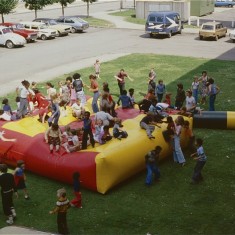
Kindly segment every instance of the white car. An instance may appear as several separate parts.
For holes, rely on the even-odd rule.
[[[230,40],[231,39],[235,44],[235,29],[233,30],[229,33]]]
[[[24,37],[15,33],[13,33],[11,29],[7,27],[1,26],[0,27],[0,45],[3,45],[10,49],[16,46],[23,46],[27,43]]]
[[[38,32],[38,38],[42,39],[43,40],[47,40],[49,38],[54,38],[59,35],[58,34],[57,30],[48,28],[44,23],[36,22],[19,22],[23,25],[24,29],[33,30]]]
[[[57,36],[63,36],[68,35],[71,31],[71,27],[69,26],[57,23],[54,19],[46,18],[37,18],[32,21],[34,22],[40,22],[46,24],[48,27],[49,28],[56,30],[57,30],[59,35]]]

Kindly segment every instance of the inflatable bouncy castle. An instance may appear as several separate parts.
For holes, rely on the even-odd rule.
[[[170,145],[163,139],[162,131],[166,129],[166,123],[160,124],[161,128],[156,127],[153,133],[155,139],[149,139],[146,134],[145,130],[141,129],[139,123],[145,114],[140,114],[138,109],[117,109],[118,117],[122,119],[123,128],[128,132],[128,137],[122,140],[114,139],[102,145],[96,143],[95,147],[88,146],[88,149],[72,153],[68,153],[61,147],[59,152],[50,153],[48,144],[44,142],[44,134],[49,125],[38,122],[38,116],[27,117],[23,119],[15,121],[0,121],[0,130],[5,132],[4,137],[9,138],[15,138],[17,142],[9,142],[0,140],[0,161],[14,167],[19,159],[24,160],[26,164],[26,169],[32,172],[61,182],[72,183],[72,176],[75,171],[79,171],[81,176],[82,185],[87,188],[104,194],[116,185],[126,180],[130,177],[141,171],[145,168],[145,156],[148,151],[154,149],[157,144],[162,147],[161,159],[171,154]],[[69,125],[73,128],[81,127],[83,123],[73,117],[68,108],[68,116],[60,118],[59,123],[62,130],[64,126]],[[187,139],[182,132],[182,143],[184,147],[187,143]],[[192,118],[189,118],[190,123],[192,126]],[[176,119],[176,114],[172,116]]]

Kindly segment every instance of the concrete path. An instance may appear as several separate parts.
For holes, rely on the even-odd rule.
[[[5,234],[14,235],[22,235],[20,234],[25,235],[52,235],[51,233],[47,233],[38,231],[32,229],[16,226],[11,225],[13,226],[8,226],[1,229],[0,230],[0,234],[2,234],[7,235]]]

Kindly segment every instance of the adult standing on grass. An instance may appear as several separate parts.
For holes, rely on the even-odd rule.
[[[203,180],[203,178],[201,172],[206,162],[207,158],[204,152],[204,149],[202,145],[203,144],[203,140],[199,138],[197,139],[196,140],[197,151],[190,156],[195,158],[193,159],[197,161],[195,168],[194,166],[194,172],[192,178],[191,184],[195,184],[198,183]],[[197,155],[197,157],[195,157],[193,156]]]
[[[178,163],[182,166],[184,166],[186,161],[185,160],[181,147],[180,142],[180,136],[182,128],[182,127],[184,124],[184,120],[182,116],[178,116],[176,120],[175,121],[175,125],[174,142],[174,147],[173,152],[174,162]]]
[[[216,95],[219,93],[220,89],[214,82],[214,79],[213,78],[209,78],[208,80],[209,84],[208,88],[209,102],[209,111],[215,111],[214,102],[215,104]]]
[[[9,173],[7,173],[8,169],[7,165],[5,164],[0,164],[0,174],[1,172],[0,179],[1,192],[2,200],[2,204],[4,213],[8,218],[6,221],[6,223],[10,225],[14,223],[13,219],[16,217],[16,213],[14,208],[13,199],[13,195],[14,191],[15,193],[18,198],[18,195],[16,189],[13,175]]]
[[[202,75],[198,80],[200,83],[201,81],[201,102],[200,102],[203,106],[206,102],[207,90],[207,86],[208,78],[207,71],[202,71]]]
[[[123,70],[125,69],[121,69],[114,77],[118,81],[118,85],[120,90],[120,95],[122,95],[123,91],[124,89],[125,91],[125,80],[126,76],[130,81],[133,81],[133,79],[129,77],[129,75]]]
[[[186,98],[185,92],[183,88],[183,84],[182,83],[178,83],[177,86],[177,93],[175,99],[175,108],[176,106],[177,110],[180,110],[181,109]]]

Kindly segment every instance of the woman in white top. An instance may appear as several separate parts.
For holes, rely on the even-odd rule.
[[[52,95],[55,95],[56,93],[56,89],[54,87],[54,85],[53,85],[49,82],[46,83],[47,93],[47,97],[46,95],[47,99],[49,99],[50,100]]]
[[[175,125],[174,142],[174,147],[173,152],[174,162],[181,164],[181,166],[184,166],[186,161],[185,160],[180,144],[180,136],[182,127],[184,123],[184,120],[182,116],[178,116],[176,120],[175,121]]]

